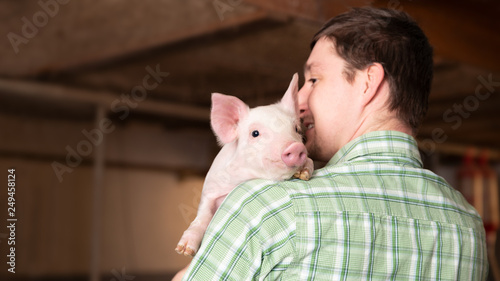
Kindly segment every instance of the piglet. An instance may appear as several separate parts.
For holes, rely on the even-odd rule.
[[[198,249],[204,234],[214,214],[228,193],[241,183],[251,179],[260,178],[278,181],[296,177],[304,180],[308,180],[313,170],[313,161],[307,157],[307,152],[302,140],[297,102],[298,82],[298,75],[294,74],[288,89],[280,102],[271,105],[258,107],[251,109],[238,98],[216,93],[212,94],[211,126],[222,147],[212,164],[206,176],[196,217],[182,236],[175,250],[180,254],[188,256],[194,256]]]

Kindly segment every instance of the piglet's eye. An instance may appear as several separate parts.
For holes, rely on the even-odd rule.
[[[254,130],[255,131],[252,131],[251,135],[253,135],[251,136],[255,138],[258,137],[260,133],[259,132],[258,130]]]

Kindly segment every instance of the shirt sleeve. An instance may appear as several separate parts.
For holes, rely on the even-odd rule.
[[[274,182],[263,180],[252,180],[237,187],[228,195],[217,211],[206,232],[199,250],[185,275],[183,280],[261,280],[271,272],[275,266],[291,259],[292,248],[291,244],[295,231],[293,205],[287,192]]]

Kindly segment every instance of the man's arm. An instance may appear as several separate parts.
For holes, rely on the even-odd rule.
[[[293,207],[288,195],[282,188],[270,181],[260,180],[253,180],[241,185],[231,192],[219,208],[206,232],[200,249],[193,260],[183,280],[247,280],[258,279],[262,274],[266,275],[273,269],[274,265],[282,262],[281,258],[271,258],[271,253],[276,256],[276,252],[280,251],[279,256],[286,256],[287,251],[291,253],[292,246],[283,248],[283,244],[289,244],[295,230],[295,222],[293,218]],[[274,249],[279,244],[279,250]]]

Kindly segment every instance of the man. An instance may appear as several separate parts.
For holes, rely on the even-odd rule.
[[[305,66],[305,83],[299,93],[299,105],[307,139],[306,146],[312,158],[328,162],[324,168],[315,171],[310,181],[293,180],[276,183],[263,180],[249,181],[236,188],[220,207],[205,235],[201,248],[184,276],[184,280],[397,280],[485,280],[487,273],[484,227],[478,213],[451,187],[440,177],[423,168],[416,142],[413,138],[426,111],[432,76],[432,49],[420,28],[403,12],[362,7],[340,15],[328,22],[314,37],[310,56]]]

